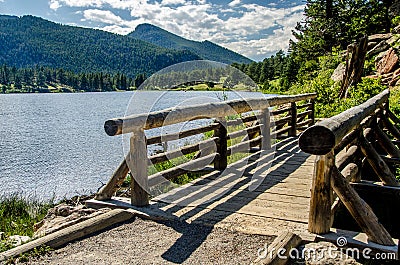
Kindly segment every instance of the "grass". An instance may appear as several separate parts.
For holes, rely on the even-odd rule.
[[[48,209],[54,206],[54,202],[42,202],[32,197],[26,197],[16,194],[14,194],[9,196],[0,198],[0,232],[2,232],[6,238],[12,235],[20,235],[32,237],[34,232],[34,224],[42,220],[47,213]],[[0,240],[0,251],[4,251],[13,247],[5,240]]]

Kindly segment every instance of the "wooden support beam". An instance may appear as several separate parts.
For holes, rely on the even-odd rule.
[[[374,131],[378,139],[378,142],[383,149],[393,158],[400,158],[400,150],[394,145],[389,137],[383,132],[379,126],[375,126],[374,129]]]
[[[312,112],[309,117],[309,119],[313,120],[312,121],[312,123],[310,124],[314,125],[315,123],[315,99],[311,99],[310,101],[311,105],[309,108],[311,111],[312,109]]]
[[[363,133],[364,137],[360,137],[360,144],[362,153],[364,154],[371,166],[375,172],[385,185],[399,186],[399,184],[388,166],[382,159],[370,142],[367,140],[372,133],[371,128],[366,128]]]
[[[381,115],[381,119],[383,123],[383,124],[394,137],[398,140],[400,140],[400,132],[398,128],[391,122],[390,121],[385,115]]]
[[[227,155],[228,157],[227,150],[228,150],[227,145],[228,136],[227,135],[227,127],[225,118],[219,118],[217,122],[219,123],[219,127],[214,131],[214,137],[218,137],[219,139],[217,142],[217,153],[219,154],[218,159],[215,159],[214,164],[214,168],[217,170],[224,170],[227,166]]]
[[[363,232],[367,234],[369,239],[374,242],[380,244],[390,246],[395,244],[391,236],[379,221],[369,205],[364,201],[350,185],[349,183],[343,176],[335,166],[332,169],[331,184],[335,192],[346,207]]]
[[[124,159],[113,174],[111,178],[105,186],[101,188],[99,192],[96,194],[95,199],[100,200],[107,200],[111,199],[111,198],[121,186],[123,183],[126,177],[129,172],[129,168],[126,162],[126,159]]]
[[[260,114],[261,130],[262,139],[261,144],[261,150],[267,150],[271,149],[271,129],[270,116],[270,112],[268,108],[264,109],[263,109]]]
[[[331,175],[331,170],[335,163],[334,159],[333,152],[331,152],[325,155],[317,157],[315,163],[313,180],[311,192],[310,208],[309,217],[308,228],[309,232],[317,234],[321,234],[328,233],[331,227],[331,202],[332,200],[331,183],[330,179]]]
[[[349,163],[356,160],[355,157],[359,149],[358,146],[354,145],[345,150],[342,150],[336,157],[336,163],[335,163],[337,167],[340,171],[344,169],[348,163]]]
[[[349,182],[352,181],[356,182],[359,181],[359,177],[361,172],[360,171],[358,167],[355,163],[349,163],[341,172],[345,179],[349,181]]]
[[[133,132],[130,140],[130,151],[127,159],[127,163],[130,169],[132,174],[131,187],[131,204],[135,206],[144,206],[149,204],[149,199],[147,191],[149,190],[148,181],[148,175],[147,171],[148,167],[148,161],[147,152],[146,137],[143,130],[138,130]]]
[[[387,115],[395,124],[400,125],[400,120],[392,111],[388,110],[386,110],[386,113]]]
[[[289,231],[283,231],[276,237],[272,243],[268,245],[267,249],[262,249],[264,250],[258,252],[259,257],[251,264],[262,264],[279,265],[283,265],[289,262],[290,258],[290,251],[294,248],[298,247],[302,241],[301,237]],[[279,258],[284,257],[286,258]]]
[[[296,102],[292,102],[291,104],[291,108],[290,113],[291,117],[290,126],[291,128],[288,133],[288,136],[293,136],[293,137],[297,135],[297,107]]]

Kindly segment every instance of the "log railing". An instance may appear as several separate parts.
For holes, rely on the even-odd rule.
[[[317,94],[304,94],[291,96],[276,96],[268,98],[254,98],[243,100],[235,100],[168,109],[147,114],[132,115],[122,118],[112,119],[105,122],[105,131],[109,136],[130,133],[130,149],[129,153],[114,173],[108,183],[102,187],[96,196],[97,200],[106,200],[111,198],[122,185],[129,172],[132,176],[130,185],[131,203],[137,206],[143,206],[149,204],[149,196],[147,192],[154,186],[176,178],[186,173],[195,172],[199,174],[212,171],[222,171],[228,166],[228,157],[237,153],[249,153],[259,150],[267,150],[271,148],[271,139],[294,136],[314,123],[314,100]],[[199,119],[209,121],[205,125],[173,133],[147,137],[145,131],[161,127]],[[165,150],[160,153],[148,155],[147,149],[150,145],[161,144],[199,134],[197,142],[172,150]],[[183,160],[164,170],[148,176],[149,166],[170,161],[175,161],[180,158]],[[203,134],[208,132],[213,135],[206,139]]]
[[[362,104],[352,108],[340,114],[322,121],[304,131],[299,139],[299,145],[302,150],[308,153],[318,155],[316,159],[311,195],[309,221],[309,231],[318,234],[328,233],[332,225],[334,212],[340,200],[348,210],[359,226],[372,242],[384,245],[394,245],[392,238],[385,228],[380,222],[369,205],[359,196],[350,183],[361,181],[361,173],[367,162],[384,185],[399,186],[392,164],[400,163],[400,152],[396,143],[400,138],[399,130],[394,123],[399,124],[399,120],[389,109],[389,91],[386,90]]]

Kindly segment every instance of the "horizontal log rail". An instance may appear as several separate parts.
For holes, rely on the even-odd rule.
[[[176,178],[184,174],[191,173],[199,174],[212,165],[215,171],[222,171],[227,167],[228,157],[238,153],[248,154],[255,151],[255,148],[267,150],[271,148],[271,140],[276,137],[282,138],[296,135],[299,127],[311,124],[314,120],[314,102],[316,93],[291,96],[276,96],[268,98],[256,98],[173,108],[144,114],[133,115],[106,121],[104,127],[109,136],[131,133],[131,150],[109,181],[96,195],[97,199],[106,200],[111,198],[123,184],[130,170],[132,178],[130,187],[131,201],[133,205],[141,206],[149,204],[148,188]],[[177,124],[198,119],[205,119],[206,125],[177,132],[146,137],[146,130]],[[194,142],[169,150],[166,143],[192,136],[196,136]],[[147,152],[147,146],[162,144],[164,150],[149,156]],[[204,139],[204,133],[213,132],[212,138]],[[153,172],[157,168],[162,168],[160,171],[148,176],[149,172]],[[297,108],[301,108],[300,116],[297,116]],[[273,121],[275,117],[279,126]],[[133,163],[134,168],[129,170]],[[167,165],[161,164],[168,161]],[[138,174],[141,179],[136,179]],[[297,101],[302,103],[297,105]]]
[[[222,116],[235,115],[255,110],[263,109],[289,103],[316,98],[316,94],[299,94],[301,95],[287,96],[276,96],[264,99],[256,98],[251,98],[244,100],[235,100],[224,102],[201,104],[193,106],[178,107],[170,109],[144,114],[133,115],[121,118],[112,119],[105,122],[104,128],[107,134],[111,136],[118,135],[124,133],[131,133],[140,128],[145,130],[187,121],[192,120],[218,117]]]
[[[383,245],[394,245],[392,238],[385,228],[379,221],[372,209],[358,194],[349,183],[358,182],[362,179],[361,173],[364,167],[368,165],[373,169],[373,173],[384,185],[393,186],[399,186],[392,168],[387,165],[400,158],[400,149],[393,142],[392,136],[397,139],[400,135],[399,129],[395,125],[398,119],[388,108],[389,91],[386,90],[361,104],[332,117],[324,120],[306,129],[299,137],[299,146],[304,152],[317,155],[313,179],[311,194],[309,220],[309,231],[313,233],[324,234],[329,232],[333,221],[334,211],[338,205],[337,197],[347,209],[361,228],[368,236],[371,241]]]

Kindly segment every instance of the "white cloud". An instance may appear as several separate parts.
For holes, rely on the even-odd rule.
[[[124,22],[122,18],[116,15],[110,11],[106,10],[92,9],[88,9],[90,10],[84,10],[83,13],[84,18],[87,20],[105,23],[106,24],[120,24]]]
[[[151,3],[147,0],[50,0],[50,7],[56,10],[62,6],[73,7],[90,7],[82,13],[85,20],[109,24],[101,29],[120,34],[126,34],[132,31],[140,23],[151,23],[186,38],[196,40],[209,40],[243,54],[253,59],[260,60],[272,54],[281,49],[286,50],[294,28],[297,22],[303,18],[304,5],[299,5],[288,8],[279,8],[270,5],[264,6],[256,4],[241,4],[241,0],[234,0],[229,3],[230,9],[204,0],[167,0],[155,1]],[[112,9],[126,10],[130,12],[132,18],[128,20],[120,17],[111,12]],[[273,34],[264,36],[260,33],[268,30]]]
[[[161,3],[161,5],[165,6],[166,5],[181,5],[186,4],[186,0],[162,0]]]
[[[233,7],[239,5],[241,2],[241,0],[235,0],[231,1],[228,5],[228,6]]]

